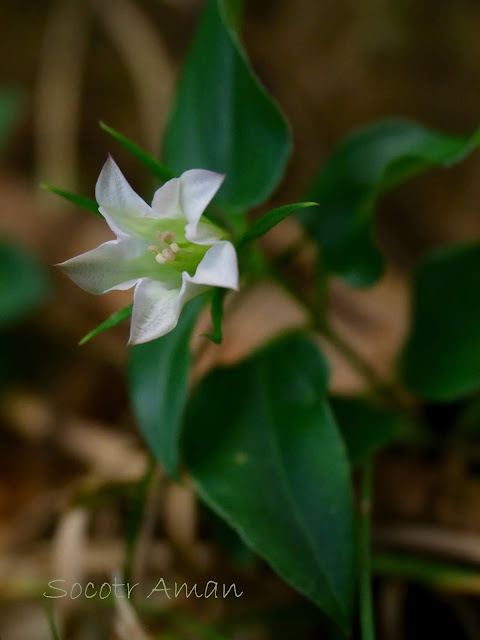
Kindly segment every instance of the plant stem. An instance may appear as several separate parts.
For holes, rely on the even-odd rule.
[[[373,392],[391,406],[395,406],[403,413],[409,415],[416,414],[416,408],[413,398],[394,380],[382,380],[373,367],[342,337],[336,332],[326,319],[327,287],[326,279],[321,279],[319,285],[321,290],[320,299],[317,305],[301,294],[299,287],[288,278],[284,277],[274,265],[270,268],[270,274],[307,310],[310,316],[313,329],[325,338],[347,361],[363,378],[368,384]]]
[[[133,582],[135,571],[136,554],[144,523],[146,510],[149,499],[155,480],[156,463],[154,459],[149,457],[144,474],[135,488],[130,512],[128,517],[126,529],[124,579],[126,583]]]
[[[374,389],[378,390],[384,388],[385,383],[380,379],[373,367],[359,355],[352,346],[348,343],[325,321],[316,327],[320,334],[324,336],[330,343],[349,363],[370,385]]]
[[[372,493],[373,477],[373,461],[370,459],[363,465],[361,483],[359,527],[359,601],[361,636],[362,640],[375,640],[375,633],[373,609],[371,558],[371,539],[370,541],[371,523]]]
[[[321,291],[321,298],[318,304],[314,304],[302,295],[297,285],[291,282],[288,278],[284,278],[277,268],[273,265],[270,272],[277,282],[287,290],[308,312],[314,329],[326,338],[371,385],[374,389],[382,386],[382,382],[373,368],[347,343],[340,337],[326,321],[326,310],[325,312],[327,294],[326,291],[327,287],[325,278],[321,278],[319,284]]]

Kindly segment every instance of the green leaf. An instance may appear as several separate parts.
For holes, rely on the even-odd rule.
[[[204,503],[201,515],[202,521],[205,520],[208,532],[209,538],[225,552],[236,568],[242,569],[252,568],[255,563],[257,556],[244,542],[233,528],[206,505]]]
[[[64,190],[45,184],[41,184],[40,187],[45,190],[53,193],[73,203],[74,204],[99,216],[102,214],[99,211],[97,202],[93,199]]]
[[[220,0],[219,5],[223,15],[226,27],[229,28],[233,36],[236,37],[241,27],[243,12],[243,0]]]
[[[413,288],[413,314],[411,330],[404,352],[401,366],[408,387],[419,396],[432,401],[451,401],[480,389],[480,244],[466,246],[457,246],[437,250],[426,257],[417,270]]]
[[[269,231],[275,226],[289,216],[299,211],[299,210],[319,206],[313,202],[305,202],[303,203],[299,203],[281,206],[268,212],[251,224],[244,234],[242,235],[237,243],[237,248],[256,239]]]
[[[147,343],[131,347],[128,375],[131,399],[140,430],[151,452],[162,465],[170,476],[177,477],[179,457],[179,437],[183,412],[187,395],[187,384],[191,366],[190,340],[203,300],[199,298],[191,302],[184,308],[177,327],[167,335]]]
[[[357,397],[336,396],[331,399],[332,409],[346,445],[352,465],[358,465],[373,455],[379,450],[389,444],[399,433],[403,420],[397,413],[375,405],[363,398]]]
[[[189,55],[184,65],[178,89],[177,99],[166,130],[164,146],[165,161],[177,174],[194,167],[207,169],[227,174],[216,201],[237,211],[258,204],[270,195],[283,175],[291,149],[289,129],[277,105],[268,94],[252,70],[246,55],[233,30],[239,19],[237,7],[228,2],[219,3],[215,0],[210,0],[206,7]]]
[[[131,316],[133,307],[133,304],[132,304],[114,313],[102,323],[86,335],[80,340],[79,345],[81,346],[85,344],[93,338],[105,331],[112,328],[118,324]]]
[[[301,335],[291,335],[271,345],[239,366],[213,372],[199,385],[187,410],[185,429],[182,440],[182,451],[200,496],[221,517],[290,584],[311,599],[345,629],[349,628],[353,583],[353,526],[352,497],[346,451],[326,399],[328,372],[324,358],[310,339]]]
[[[339,274],[354,286],[364,286],[374,284],[382,274],[383,259],[374,241],[374,216],[379,195],[435,165],[449,166],[458,162],[479,145],[480,130],[469,137],[451,137],[425,128],[415,123],[399,119],[387,119],[354,132],[335,148],[307,191],[307,197],[321,205],[318,210],[302,214],[302,218],[322,249],[322,265],[328,270]]]
[[[214,289],[211,300],[212,333],[213,334],[201,334],[205,337],[209,339],[216,344],[221,344],[223,337],[222,327],[223,313],[223,302],[228,290],[223,288],[218,287]]]
[[[45,301],[51,291],[51,282],[46,269],[28,252],[19,246],[3,241],[0,245],[0,327],[12,324],[31,312]]]
[[[137,145],[122,134],[118,132],[104,123],[100,122],[100,127],[115,139],[155,176],[162,182],[165,182],[175,177],[175,174],[169,169]]]

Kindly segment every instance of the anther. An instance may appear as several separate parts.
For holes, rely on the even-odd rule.
[[[153,253],[158,254],[159,252],[159,248],[155,245],[151,245],[148,247],[148,251]]]
[[[166,262],[166,260],[164,256],[160,253],[159,253],[155,256],[155,260],[160,264],[165,264]]]
[[[170,243],[174,241],[175,235],[172,231],[168,230],[167,231],[161,232],[157,232],[157,237],[164,247],[165,247]]]
[[[162,256],[163,256],[165,260],[169,261],[173,261],[175,258],[175,253],[169,248],[164,248],[162,252]]]
[[[176,254],[180,251],[179,246],[177,243],[173,242],[170,246],[169,248]]]

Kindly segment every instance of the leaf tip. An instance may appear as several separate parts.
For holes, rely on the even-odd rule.
[[[101,129],[109,134],[114,137],[117,133],[114,129],[101,120],[98,121],[99,126]]]

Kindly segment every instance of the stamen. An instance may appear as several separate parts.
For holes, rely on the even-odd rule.
[[[164,247],[166,247],[175,240],[175,235],[172,231],[168,230],[167,231],[161,232],[157,232],[157,237]]]
[[[156,261],[160,264],[164,264],[167,262],[173,262],[176,256],[180,251],[179,245],[174,241],[175,236],[174,231],[168,230],[162,232],[158,231],[156,234],[157,238],[164,248],[161,252],[156,245],[150,245],[148,249],[156,254]]]
[[[162,252],[162,256],[163,256],[165,260],[169,261],[173,261],[175,258],[175,253],[169,248],[164,248]]]

